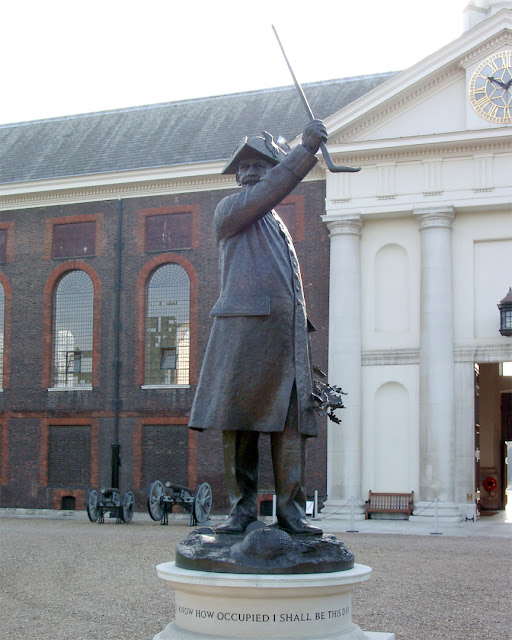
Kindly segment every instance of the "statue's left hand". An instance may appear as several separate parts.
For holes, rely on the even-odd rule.
[[[322,121],[316,119],[307,123],[304,129],[302,140],[302,145],[310,151],[311,153],[316,154],[322,141],[327,142],[327,131]]]

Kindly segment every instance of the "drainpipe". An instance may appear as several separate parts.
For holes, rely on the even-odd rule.
[[[119,417],[121,401],[120,398],[120,376],[121,372],[120,349],[120,335],[121,331],[120,310],[121,286],[122,272],[121,268],[122,242],[123,202],[119,197],[117,211],[116,265],[115,284],[114,334],[114,398],[113,402],[114,408],[114,426],[112,450],[111,465],[111,486],[114,488],[119,488],[119,468],[121,464],[120,457],[119,428]]]

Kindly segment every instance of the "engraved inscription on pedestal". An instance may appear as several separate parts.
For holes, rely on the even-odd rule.
[[[371,569],[363,565],[355,565],[353,569],[338,572],[294,575],[234,574],[187,570],[179,567],[174,563],[165,563],[157,567],[158,575],[169,583],[175,591],[175,620],[154,640],[174,640],[243,638],[256,638],[276,640],[311,637],[319,639],[341,637],[345,640],[366,640],[366,636],[352,621],[352,592],[362,582],[369,578]]]
[[[261,604],[259,612],[254,602],[249,605],[241,604],[240,609],[235,609],[232,604],[229,610],[203,609],[176,603],[176,623],[180,628],[212,635],[217,635],[217,631],[231,635],[230,628],[236,628],[238,634],[241,628],[250,634],[251,630],[256,633],[258,637],[286,637],[287,632],[300,627],[302,634],[310,629],[311,634],[316,634],[320,624],[325,634],[336,633],[341,633],[351,626],[351,608],[350,597],[347,593],[342,599],[346,604],[341,606],[339,596],[331,606],[326,602],[323,609],[313,605],[299,611],[293,602],[286,603],[278,602],[269,612],[269,603],[265,602],[264,608]]]

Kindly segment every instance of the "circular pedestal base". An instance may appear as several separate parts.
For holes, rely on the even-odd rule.
[[[181,630],[175,622],[171,622],[165,629],[154,637],[153,640],[203,640],[218,639],[219,636],[200,634]],[[316,636],[291,636],[297,640],[369,640],[367,635],[357,626],[352,624],[350,629],[340,634]],[[232,640],[246,640],[249,638],[265,638],[265,640],[273,639],[276,636],[245,636],[241,637],[223,636]]]
[[[157,574],[175,590],[175,619],[153,640],[201,640],[214,639],[253,640],[257,639],[290,640],[366,640],[367,636],[352,621],[352,591],[370,576],[371,568],[356,564],[353,569],[338,572],[295,575],[250,575],[217,573],[189,570],[177,567],[174,562],[157,565]]]

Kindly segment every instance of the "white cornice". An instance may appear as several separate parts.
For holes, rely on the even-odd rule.
[[[454,352],[454,362],[493,362],[510,361],[512,358],[512,342],[504,340],[491,344],[455,345]],[[363,366],[379,366],[413,364],[418,364],[420,359],[419,349],[391,349],[363,350],[361,360]]]
[[[497,337],[496,342],[485,344],[480,343],[455,345],[454,353],[456,362],[500,362],[512,360],[512,341],[503,338]]]
[[[363,350],[362,355],[362,366],[381,366],[398,365],[419,364],[419,349],[379,349],[377,350]]]
[[[488,150],[499,151],[503,152],[512,147],[512,126],[504,126],[499,128],[485,129],[415,136],[399,138],[353,142],[329,146],[332,155],[341,154],[346,162],[372,162],[385,159],[409,158],[435,154],[457,154],[462,152]]]
[[[465,69],[478,61],[497,49],[504,47],[508,47],[512,45],[512,32],[506,30],[487,40],[470,51],[460,59],[460,67]]]
[[[379,200],[373,197],[350,201],[326,200],[326,214],[323,218],[325,222],[334,221],[340,217],[362,216],[363,219],[372,217],[389,218],[396,218],[413,215],[415,210],[427,207],[453,207],[456,213],[478,211],[480,212],[498,210],[512,214],[512,205],[509,188],[503,188],[494,190],[491,194],[485,192],[475,193],[472,189],[460,190],[441,194],[435,197],[424,196],[420,194],[404,195],[399,195],[395,198],[387,200]]]
[[[0,211],[50,206],[126,198],[131,198],[170,194],[233,189],[237,187],[234,177],[221,175],[225,162],[203,163],[127,171],[97,174],[4,184],[0,185]],[[305,182],[325,179],[325,170],[319,165],[306,177]]]

